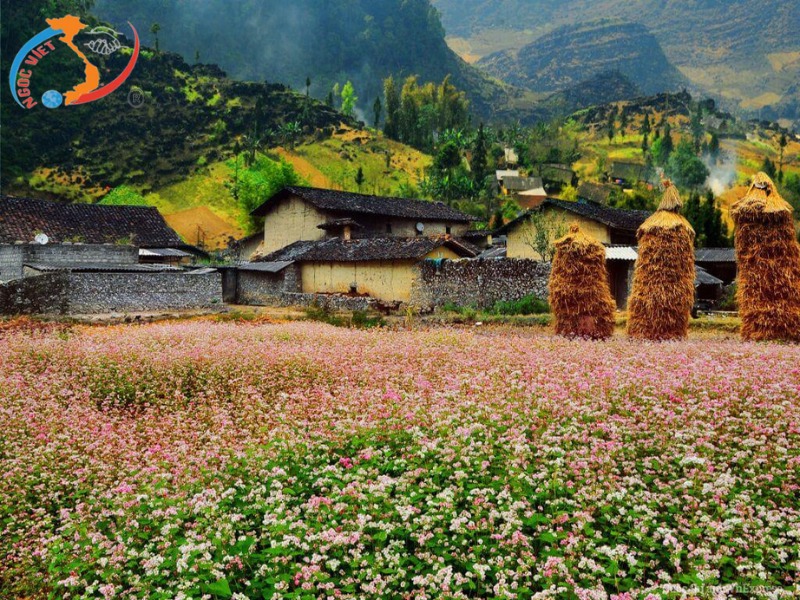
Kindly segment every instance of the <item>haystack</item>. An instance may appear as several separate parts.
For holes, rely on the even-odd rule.
[[[695,232],[688,221],[678,213],[683,203],[676,188],[667,181],[661,203],[657,211],[642,224],[637,233],[639,247],[631,294],[628,307],[628,334],[632,337],[651,340],[665,340],[682,339],[687,336],[690,317],[694,301],[695,262],[694,251]]]
[[[605,248],[598,242],[581,231],[577,224],[570,226],[569,234],[555,242],[556,251],[550,279],[550,294],[549,301],[555,317],[556,334],[570,337],[579,337],[595,339],[607,339],[613,334],[615,323],[615,304],[611,296],[605,262]]]
[[[747,340],[775,340],[800,341],[800,247],[796,241],[791,207],[780,195],[771,179],[765,173],[757,173],[747,194],[733,205],[731,212],[736,228],[736,251],[738,266],[738,296],[743,338]]]

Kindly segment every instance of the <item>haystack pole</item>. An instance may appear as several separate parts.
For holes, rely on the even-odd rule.
[[[553,262],[549,286],[550,290],[549,301],[554,314],[556,333],[563,336],[596,339],[606,339],[612,336],[615,325],[615,304],[611,295],[605,261],[605,248],[597,241],[582,232],[577,224],[572,224],[567,235],[555,242],[556,253]]]
[[[772,180],[765,173],[758,173],[754,178],[747,194],[733,205],[731,215],[735,223],[736,252],[738,267],[738,298],[740,314],[742,321],[742,337],[746,340],[771,340],[800,341],[800,247],[796,240],[791,207],[779,194]]]
[[[642,224],[637,233],[639,245],[631,295],[628,306],[628,333],[631,337],[658,341],[682,339],[686,338],[695,294],[695,264],[694,245],[695,233],[689,222],[679,214],[682,204],[679,192],[669,181],[665,181],[663,197],[657,211]]]

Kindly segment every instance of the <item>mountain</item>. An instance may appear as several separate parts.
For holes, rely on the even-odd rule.
[[[643,24],[651,30],[662,46],[668,59],[696,85],[714,93],[721,99],[748,109],[755,109],[778,102],[788,89],[800,79],[800,38],[796,33],[800,27],[800,2],[792,0],[634,0],[623,2],[616,0],[432,0],[439,10],[452,44],[465,54],[480,57],[499,50],[517,48],[561,26],[607,18],[619,18]]]
[[[476,63],[492,75],[511,84],[540,92],[554,92],[561,91],[611,71],[617,71],[629,79],[632,84],[647,94],[679,89],[689,83],[668,60],[655,37],[641,24],[612,20],[602,20],[583,24],[560,27],[518,50],[509,50],[489,55]]]
[[[201,60],[218,64],[235,79],[277,81],[304,91],[309,77],[311,95],[324,99],[337,83],[340,87],[348,80],[353,82],[359,101],[357,105],[361,119],[367,122],[375,98],[383,94],[383,80],[390,75],[399,76],[418,75],[421,82],[440,82],[447,74],[458,88],[465,91],[475,113],[486,119],[498,107],[521,95],[519,91],[509,90],[467,64],[448,47],[438,13],[427,0],[296,0],[289,2],[278,0],[206,0],[190,3],[180,0],[97,0],[95,10],[102,17],[123,29],[130,20],[144,33],[156,22],[160,25],[158,40],[161,47],[192,58],[198,52]]]

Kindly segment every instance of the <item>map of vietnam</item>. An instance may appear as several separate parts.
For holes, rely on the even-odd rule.
[[[85,94],[89,93],[98,88],[100,81],[100,76],[98,68],[89,62],[88,58],[82,53],[72,39],[82,30],[88,26],[83,24],[78,17],[68,15],[64,17],[56,19],[47,19],[47,23],[55,30],[61,30],[65,34],[58,39],[66,44],[84,61],[86,80],[65,94],[65,105],[69,105],[76,101]]]

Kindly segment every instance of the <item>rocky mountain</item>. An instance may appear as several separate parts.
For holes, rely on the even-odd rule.
[[[199,55],[201,61],[218,64],[235,79],[280,82],[304,92],[308,77],[312,96],[323,100],[336,84],[341,88],[348,79],[354,83],[360,118],[368,122],[374,98],[383,94],[383,80],[390,75],[397,77],[418,75],[421,82],[439,82],[448,74],[457,87],[466,92],[475,113],[486,119],[520,93],[506,88],[466,63],[448,47],[438,13],[427,0],[350,0],[344,3],[325,0],[297,0],[290,2],[275,0],[205,0],[189,4],[181,0],[97,0],[95,10],[101,17],[120,27],[130,20],[145,33],[156,21],[160,27],[158,37],[161,47],[188,57]],[[156,37],[147,35],[154,44]]]
[[[476,64],[492,75],[511,84],[539,92],[558,92],[590,80],[596,83],[599,76],[612,71],[620,73],[645,94],[651,94],[687,86],[689,82],[668,60],[656,38],[642,24],[613,20],[602,20],[583,24],[560,27],[520,49],[503,51],[486,57]],[[593,85],[583,89],[593,89]]]
[[[622,2],[615,0],[432,0],[442,14],[442,19],[449,35],[471,50],[467,53],[479,57],[498,50],[518,47],[561,26],[606,18],[619,18],[645,25],[656,36],[669,60],[696,85],[714,94],[729,105],[752,110],[779,103],[789,88],[800,80],[800,3],[795,0],[633,0]],[[477,51],[479,46],[488,51]]]

